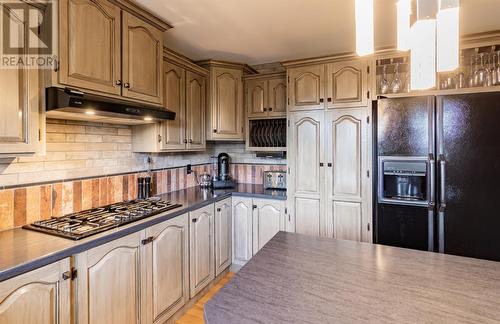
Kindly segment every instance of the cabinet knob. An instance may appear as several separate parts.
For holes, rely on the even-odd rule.
[[[252,205],[253,210],[254,209],[257,209],[257,205]]]
[[[217,212],[221,212],[221,208],[217,208]]]
[[[187,139],[183,139],[185,140],[182,142],[187,143]]]
[[[324,101],[324,98],[320,98],[319,101],[321,103],[325,102]]]
[[[318,166],[323,167],[324,165],[324,163],[322,162],[318,164],[320,165]]]
[[[217,133],[217,130],[215,129],[213,129],[213,133]]]
[[[328,167],[332,167],[332,163],[328,163],[327,165]]]
[[[192,220],[193,223],[196,223],[197,221],[196,217],[195,219],[194,217]]]
[[[162,140],[162,136],[160,135],[158,135],[158,142],[161,142]]]
[[[122,81],[120,80],[116,80],[115,84],[118,86],[122,85]]]
[[[193,142],[193,140],[191,139],[189,139],[189,143],[192,144]]]
[[[125,88],[129,89],[130,87],[130,83],[126,82],[124,85],[124,89]]]
[[[267,110],[267,108],[263,108],[263,111],[266,112]]]
[[[332,102],[332,98],[330,97],[328,98],[327,99],[328,102]]]
[[[268,108],[268,111],[272,111],[272,108]]]

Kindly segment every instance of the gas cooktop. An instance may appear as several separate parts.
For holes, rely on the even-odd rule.
[[[50,219],[37,221],[29,225],[22,226],[23,228],[37,231],[70,239],[77,240],[114,228],[182,206],[181,204],[175,204],[162,200],[157,197],[153,197],[142,200],[133,200],[83,211],[59,217],[53,217]]]

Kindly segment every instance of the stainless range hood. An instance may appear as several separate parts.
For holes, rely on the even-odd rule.
[[[156,106],[91,94],[68,88],[50,87],[46,89],[46,114],[48,118],[88,121],[118,124],[133,125],[146,124],[175,119],[175,112],[160,108]]]

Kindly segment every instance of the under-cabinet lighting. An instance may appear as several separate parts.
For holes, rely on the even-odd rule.
[[[419,20],[412,26],[411,31],[411,90],[423,90],[435,87],[436,83],[436,19],[422,19],[424,20]]]
[[[406,51],[410,49],[410,30],[411,24],[410,26],[411,6],[411,0],[399,0],[397,4],[397,44],[398,50],[402,51]]]
[[[373,0],[355,0],[355,11],[356,33],[356,50],[357,54],[361,56],[371,54],[373,54],[374,50],[374,19]]]
[[[85,114],[90,115],[95,115],[95,111],[91,110],[87,110],[86,109]]]
[[[458,68],[459,64],[459,0],[439,0],[439,11],[437,15],[437,72],[452,71]]]
[[[152,117],[144,117],[144,120],[147,121],[152,121]]]

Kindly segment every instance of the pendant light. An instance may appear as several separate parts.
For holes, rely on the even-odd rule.
[[[356,34],[356,50],[357,54],[361,56],[365,55],[374,54],[374,19],[373,0],[355,0],[355,12]]]
[[[439,0],[439,11],[437,15],[437,71],[439,72],[452,71],[458,68],[459,64],[459,0]]]

